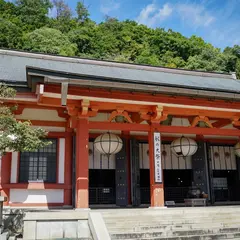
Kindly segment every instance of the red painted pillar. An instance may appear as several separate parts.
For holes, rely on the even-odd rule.
[[[76,132],[76,204],[75,208],[88,208],[89,206],[88,185],[89,187],[89,165],[88,154],[89,132],[89,124],[88,119],[84,118],[83,118],[78,119],[78,120]]]
[[[73,149],[72,132],[70,131],[66,133],[68,134],[67,135],[65,139],[65,177],[64,181],[65,185],[70,186],[71,186],[72,182],[72,153]],[[72,190],[69,186],[69,188],[64,190],[64,205],[67,206],[71,206],[72,204]]]
[[[3,196],[7,197],[7,202],[4,202],[4,206],[8,206],[9,204],[9,189],[4,188],[4,184],[8,184],[10,183],[11,167],[11,158],[12,154],[11,153],[7,153],[7,154],[2,156],[1,160],[0,171],[0,192],[1,196]]]
[[[149,151],[149,155],[150,173],[150,187],[151,207],[163,207],[164,205],[164,187],[163,183],[161,184],[159,184],[155,183],[155,173],[154,154],[154,132],[152,126],[151,129],[148,134]],[[163,172],[162,173],[163,175]]]

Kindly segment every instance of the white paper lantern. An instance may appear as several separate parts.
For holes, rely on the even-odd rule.
[[[118,136],[114,134],[110,133],[104,133],[96,138],[94,142],[94,147],[96,150],[102,154],[106,155],[110,156],[109,155],[118,153],[122,149],[123,145],[122,139]]]
[[[234,146],[235,156],[236,154],[239,158],[240,156],[240,142],[239,142]]]
[[[184,157],[191,156],[195,154],[198,148],[197,142],[192,139],[182,136],[182,137],[177,139],[172,142],[170,147],[172,152],[178,157]]]

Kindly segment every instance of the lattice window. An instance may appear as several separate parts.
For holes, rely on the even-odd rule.
[[[57,139],[48,139],[53,143],[34,152],[22,152],[20,155],[20,166],[19,182],[40,181],[52,183],[56,183],[56,176],[57,156]]]

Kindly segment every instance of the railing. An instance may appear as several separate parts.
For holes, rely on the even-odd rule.
[[[94,188],[90,187],[92,188],[89,188],[89,204],[115,204],[116,202],[116,197],[115,188],[104,187],[100,187]]]
[[[223,188],[214,188],[214,192],[215,202],[228,201],[240,201],[240,194],[238,185],[233,187]]]
[[[165,201],[175,201],[175,203],[183,203],[185,198],[187,198],[188,190],[189,192],[189,187],[165,187],[164,190],[164,195]]]

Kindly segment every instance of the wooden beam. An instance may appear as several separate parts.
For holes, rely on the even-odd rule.
[[[144,124],[128,123],[117,123],[101,122],[97,122],[93,121],[95,122],[89,122],[89,129],[107,130],[113,130],[130,131],[141,131],[145,132],[149,131],[150,127],[148,124]]]
[[[160,93],[153,96],[151,93],[135,92],[124,91],[118,90],[96,89],[92,88],[93,89],[85,88],[81,87],[69,86],[68,94],[72,95],[83,96],[108,98],[123,99],[138,101],[160,102],[164,103],[181,104],[187,105],[212,107],[227,108],[233,108],[240,109],[240,102],[235,101],[235,102],[228,101],[224,100],[216,100],[204,98],[196,97],[196,98],[184,96],[172,96]],[[61,89],[61,85],[52,85],[48,84],[50,85],[45,85],[45,92],[56,93],[60,93]]]
[[[157,124],[153,124],[153,126],[156,131],[160,131],[161,133],[165,133],[186,134],[207,135],[232,136],[236,136],[240,137],[240,130],[236,129],[224,129],[208,128],[192,127],[170,126],[165,126]],[[89,128],[91,129],[106,130],[111,130],[132,131],[137,131],[146,132],[150,131],[150,126],[146,124],[117,123],[101,122],[90,122],[89,124]]]
[[[16,120],[21,122],[30,121],[33,126],[46,126],[61,127],[66,127],[67,122],[66,124],[66,122],[54,121],[38,120],[30,120],[22,119],[18,119]]]
[[[155,129],[163,133],[167,133],[186,134],[207,135],[229,136],[240,136],[240,130],[230,129],[225,129],[209,128],[191,127],[186,127],[172,126],[168,126],[154,125]]]

